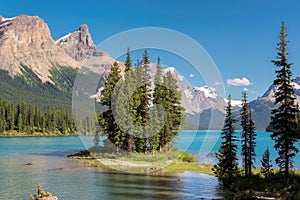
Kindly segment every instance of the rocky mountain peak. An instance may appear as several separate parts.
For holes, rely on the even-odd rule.
[[[16,17],[10,18],[1,17],[0,24],[0,68],[8,71],[12,76],[20,73],[21,66],[24,65],[30,67],[39,77],[43,81],[50,81],[50,69],[54,66],[60,65],[62,66],[79,67],[80,64],[68,56],[63,50],[56,46],[50,32],[48,25],[42,19],[37,16],[20,15]]]
[[[92,40],[91,36],[89,32],[88,27],[86,24],[84,24],[80,25],[80,26],[77,31],[78,31],[79,40],[78,42],[84,46],[88,47],[95,48],[95,46]]]
[[[76,31],[68,34],[56,40],[56,45],[62,49],[71,57],[76,60],[80,62],[82,66],[85,66],[97,73],[103,74],[104,76],[108,75],[109,71],[110,71],[110,67],[115,61],[107,52],[97,49],[93,41],[87,25],[82,23]],[[120,66],[122,71],[124,71],[124,65],[122,62],[118,62]]]
[[[92,38],[89,32],[88,26],[85,24],[83,24],[79,26],[79,28],[75,32],[67,34],[54,42],[61,48],[70,56],[74,59],[78,61],[81,61],[94,54],[104,55],[106,53],[104,52],[96,49],[96,47],[93,42]]]

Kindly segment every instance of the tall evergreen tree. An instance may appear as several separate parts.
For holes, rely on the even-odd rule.
[[[249,168],[250,163],[249,162],[249,109],[248,104],[247,95],[246,91],[243,91],[242,94],[242,105],[241,114],[241,118],[242,136],[241,134],[242,139],[241,140],[242,144],[242,148],[243,164],[245,171],[245,175],[248,176],[249,174],[248,170]]]
[[[288,44],[286,30],[284,23],[283,21],[280,33],[280,41],[277,45],[277,49],[278,51],[276,60],[272,60],[275,66],[279,68],[276,72],[276,79],[274,80],[274,84],[277,89],[275,93],[275,102],[276,108],[272,110],[271,125],[274,129],[273,134],[272,132],[271,137],[275,142],[274,148],[278,151],[278,156],[275,161],[279,165],[280,169],[284,172],[286,179],[288,179],[289,173],[289,169],[293,164],[293,159],[299,149],[295,145],[297,139],[296,135],[297,121],[297,116],[299,111],[296,106],[295,101],[296,97],[293,88],[293,82],[291,68],[292,64],[288,63],[287,58],[288,53],[286,48]]]
[[[123,104],[121,108],[124,115],[123,124],[123,128],[125,128],[126,140],[126,148],[128,153],[131,154],[134,150],[133,140],[133,136],[136,132],[131,122],[135,119],[132,119],[132,111],[130,108],[130,105],[136,103],[131,101],[133,100],[127,95],[135,93],[134,92],[134,91],[136,83],[135,75],[132,69],[132,61],[130,53],[130,48],[128,47],[127,51],[127,55],[125,63],[125,71],[123,87],[122,92],[121,90],[121,95],[124,95]],[[129,109],[124,110],[124,105],[128,106],[129,108]],[[128,110],[129,110],[129,114],[128,111]]]
[[[249,166],[248,172],[250,176],[252,173],[252,167],[254,167],[254,163],[256,159],[255,146],[256,148],[256,137],[257,135],[255,131],[255,124],[253,120],[252,119],[252,114],[251,107],[249,107],[249,159],[249,163],[248,168]]]
[[[252,119],[251,113],[251,109],[248,104],[247,95],[246,91],[243,91],[242,96],[242,101],[241,118],[242,136],[241,134],[242,140],[241,138],[242,145],[242,149],[243,163],[245,170],[245,176],[250,176],[252,172],[252,167],[254,163],[256,154],[255,155],[256,137],[254,121]]]
[[[269,177],[272,173],[273,169],[272,170],[273,165],[272,167],[272,162],[270,158],[270,153],[269,148],[267,148],[262,157],[261,162],[262,167],[261,168],[261,172],[265,177]]]
[[[125,64],[125,72],[131,71],[132,69],[132,60],[130,54],[130,49],[128,46],[127,50],[127,54]]]
[[[169,150],[173,148],[173,139],[177,136],[184,126],[185,116],[183,113],[184,109],[181,105],[181,101],[182,97],[181,93],[179,89],[178,83],[176,79],[170,71],[169,70],[163,78],[163,83],[164,89],[162,94],[166,95],[165,96],[165,99],[163,103],[166,113],[166,117],[163,136],[161,139],[162,139],[162,143],[163,147],[166,147],[168,151]]]
[[[143,150],[146,154],[147,150],[147,144],[148,132],[147,128],[149,119],[149,111],[151,96],[151,85],[150,66],[150,62],[148,54],[148,51],[145,49],[143,56],[143,58],[141,70],[141,80],[142,85],[139,89],[140,105],[138,109],[140,116],[142,128],[143,148]]]
[[[231,102],[231,96],[229,95],[228,99],[228,103],[226,108],[225,123],[221,133],[223,141],[222,140],[221,146],[218,153],[216,153],[216,156],[218,160],[218,164],[214,165],[213,170],[215,174],[219,179],[223,181],[226,178],[230,178],[236,175],[238,168],[237,158],[236,154],[237,148],[236,142],[238,141],[236,135],[235,137],[235,132],[234,123],[237,121],[233,119],[233,116]]]
[[[115,62],[111,67],[111,72],[107,78],[105,84],[105,88],[103,94],[101,98],[101,103],[102,105],[107,107],[106,111],[100,114],[99,119],[99,124],[101,125],[102,131],[114,145],[116,145],[117,149],[116,149],[118,154],[119,152],[122,147],[124,140],[124,133],[119,127],[114,118],[112,110],[112,103],[111,105],[113,91],[117,83],[121,78],[120,70],[119,66],[117,62]]]
[[[162,78],[163,80],[163,72],[162,70],[160,57],[158,57],[157,62],[156,71],[154,79],[154,85],[153,100],[153,104],[158,106],[156,107],[158,108],[160,108],[164,107],[164,102],[166,98],[166,94],[164,94],[164,88]],[[163,131],[165,131],[161,128],[160,130],[155,129],[159,132],[157,132],[158,137],[157,136],[155,135],[153,139],[157,139],[158,138],[158,141],[160,144],[156,147],[161,151],[163,146],[161,141],[159,141],[163,139]],[[162,112],[157,112],[157,113],[155,116],[159,119],[163,119],[163,117],[164,117]],[[157,127],[159,127],[163,126],[164,121],[158,120],[153,120],[157,122]]]

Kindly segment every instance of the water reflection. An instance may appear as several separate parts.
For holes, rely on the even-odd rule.
[[[111,173],[98,168],[87,167],[72,160],[65,157],[68,154],[83,148],[81,141],[76,137],[59,137],[55,138],[0,138],[0,199],[29,199],[29,195],[36,192],[37,182],[40,181],[44,189],[51,192],[62,200],[86,200],[110,199],[115,200],[127,199],[131,200],[144,199],[184,200],[205,198],[206,199],[211,199],[219,196],[218,190],[218,182],[216,178],[203,174],[188,172],[175,176],[159,176],[139,175],[120,173]],[[29,162],[33,165],[24,165]]]

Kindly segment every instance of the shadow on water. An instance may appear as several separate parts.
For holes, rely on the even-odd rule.
[[[105,172],[101,172],[101,174],[106,174],[109,179],[102,180],[101,183],[94,182],[98,187],[105,187],[110,196],[114,197],[114,199],[123,199],[126,195],[126,199],[171,199],[169,200],[178,199],[182,200],[195,199],[211,199],[213,198],[206,198],[212,194],[215,194],[213,199],[217,199],[222,195],[222,191],[217,188],[215,190],[208,186],[208,188],[202,188],[196,181],[201,181],[196,178],[189,184],[186,183],[186,177],[177,175],[171,176],[163,176],[136,174],[117,173]],[[205,192],[207,196],[201,195],[201,192]]]
[[[68,150],[51,151],[47,152],[33,153],[29,153],[29,155],[47,156],[63,157],[67,157],[69,155],[77,153],[83,149],[66,149]]]

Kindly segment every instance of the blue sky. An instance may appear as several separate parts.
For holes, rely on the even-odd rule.
[[[22,14],[37,15],[41,17],[48,23],[53,37],[58,38],[77,29],[80,24],[87,23],[91,32],[95,45],[117,33],[130,29],[142,27],[162,27],[172,29],[184,33],[197,41],[206,49],[217,65],[223,78],[226,88],[226,94],[232,94],[234,99],[240,98],[242,89],[247,88],[251,99],[261,96],[270,85],[275,76],[274,72],[275,68],[269,60],[276,58],[276,43],[278,39],[281,23],[284,19],[288,30],[290,44],[287,50],[290,52],[289,61],[293,63],[293,71],[295,75],[300,75],[300,3],[296,1],[267,0],[263,1],[243,1],[237,0],[229,1],[213,0],[209,1],[197,0],[174,1],[168,0],[161,1],[157,0],[138,1],[134,0],[123,1],[113,0],[108,1],[92,0],[85,1],[69,0],[53,0],[49,1],[39,0],[0,0],[0,15],[10,17]],[[193,68],[180,59],[172,59],[172,56],[162,53],[162,62],[176,67],[189,81],[193,86],[204,85],[197,73],[192,79],[189,74],[194,73]],[[252,84],[248,86],[231,86],[226,83],[227,79],[241,78],[246,77]],[[152,61],[156,62],[157,51],[151,57]]]

